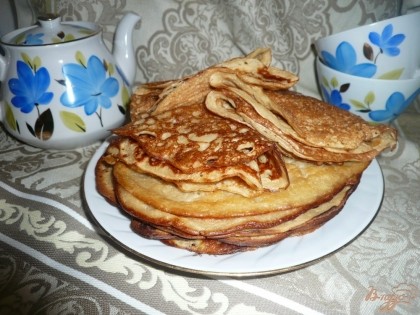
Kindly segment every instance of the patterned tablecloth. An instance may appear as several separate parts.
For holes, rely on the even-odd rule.
[[[0,135],[0,314],[289,314],[419,314],[420,306],[420,104],[419,99],[393,123],[399,132],[399,143],[395,152],[382,154],[378,159],[384,177],[385,187],[383,199],[376,217],[364,232],[351,243],[334,254],[298,270],[271,275],[240,278],[200,275],[168,269],[144,260],[118,246],[93,221],[83,196],[83,176],[89,161],[101,143],[82,148],[64,151],[49,151],[28,146],[11,138],[1,124]],[[222,1],[96,1],[63,1],[55,1],[54,9],[69,19],[85,19],[103,23],[106,38],[110,39],[115,22],[126,10],[138,11],[143,17],[136,44],[139,82],[180,76],[260,46],[272,46],[276,64],[299,74],[302,78],[298,90],[318,97],[313,72],[313,54],[309,45],[318,37],[352,25],[361,24],[395,15],[400,9],[400,1],[347,1],[343,7],[328,1],[233,1],[228,4]]]

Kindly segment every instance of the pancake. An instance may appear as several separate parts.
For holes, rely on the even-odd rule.
[[[354,115],[347,111],[313,98],[294,92],[288,91],[286,92],[266,92],[271,100],[270,105],[270,110],[275,114],[283,118],[291,127],[300,139],[305,139],[307,144],[332,150],[336,149],[353,150],[357,153],[372,150],[380,151],[384,147],[388,147],[392,143],[385,143],[382,148],[379,143],[375,143],[375,139],[382,140],[381,135],[391,136],[394,141],[396,137],[394,129],[384,124],[372,124],[365,121],[359,116]],[[365,143],[366,148],[362,147]]]
[[[211,88],[209,84],[209,78],[213,73],[222,72],[232,72],[231,70],[214,66],[199,72],[192,76],[186,77],[179,80],[172,81],[171,84],[160,91],[158,99],[148,111],[150,113],[157,115],[168,110],[171,110],[180,107],[188,107],[195,104],[199,104],[203,103],[207,94]]]
[[[259,247],[272,245],[288,237],[295,236],[299,236],[310,233],[319,228],[340,212],[344,205],[354,186],[352,188],[348,187],[342,191],[342,199],[338,198],[336,202],[331,203],[328,205],[322,205],[326,211],[315,209],[311,210],[312,214],[306,214],[302,215],[296,219],[288,221],[280,225],[282,228],[276,227],[277,231],[271,230],[274,234],[258,233],[250,233],[249,235],[245,233],[237,234],[220,238],[195,238],[192,236],[175,234],[166,230],[162,230],[160,226],[153,226],[137,220],[133,220],[131,224],[133,231],[142,236],[150,239],[161,240],[166,244],[174,247],[181,248],[200,254],[210,254],[217,255],[234,253],[240,251],[254,250]],[[308,221],[299,220],[302,216]],[[234,246],[228,247],[223,244],[229,244]],[[216,248],[213,244],[217,244]]]
[[[161,242],[169,246],[194,252],[198,254],[219,255],[224,255],[247,251],[257,249],[254,247],[238,246],[230,244],[216,240],[209,239],[197,240],[173,239],[168,239],[166,240],[162,240]]]
[[[116,182],[136,197],[152,207],[175,215],[193,217],[222,218],[262,214],[274,211],[302,208],[306,209],[320,204],[326,200],[330,199],[347,185],[357,182],[360,175],[369,163],[348,162],[341,165],[319,165],[288,159],[286,163],[290,181],[288,188],[274,192],[264,192],[254,198],[247,198],[243,196],[222,191],[215,191],[210,193],[201,191],[197,192],[183,192],[171,183],[134,171],[122,163],[114,164],[113,174]]]
[[[180,237],[193,239],[202,238],[217,238],[272,235],[285,232],[290,229],[295,228],[336,207],[342,207],[350,194],[351,186],[347,186],[338,194],[331,199],[320,205],[305,211],[301,209],[293,209],[285,211],[279,211],[261,215],[238,217],[240,218],[224,218],[218,219],[183,217],[172,215],[156,209],[145,204],[119,185],[116,192],[121,206],[131,217]]]
[[[113,166],[116,162],[114,156],[118,151],[115,146],[116,140],[110,142],[110,144],[107,148],[105,152],[99,159],[95,166],[95,178],[96,188],[99,193],[110,203],[115,206],[119,205],[118,204],[116,199],[114,183],[113,182]]]
[[[277,224],[296,218],[303,210],[301,209],[293,209],[266,214],[231,218],[207,218],[185,217],[174,215],[154,208],[146,204],[137,198],[118,184],[116,190],[120,207],[132,217],[151,225],[158,226],[162,229],[180,237],[193,239],[202,238],[220,238],[243,229],[269,228]]]
[[[172,234],[161,229],[159,229],[142,221],[133,219],[131,222],[130,226],[133,231],[145,238],[153,240],[175,239],[180,239],[180,238]]]
[[[202,104],[195,104],[191,106],[177,108],[130,123],[113,131],[117,135],[130,137],[140,144],[142,148],[150,157],[167,162],[186,173],[219,167],[241,164],[255,159],[272,148],[273,144],[254,130],[242,124],[232,122],[210,113]]]
[[[316,207],[310,209],[289,220],[285,220],[278,224],[271,227],[255,229],[242,229],[235,232],[229,233],[229,237],[246,237],[253,236],[274,235],[283,233],[296,228],[303,225],[309,226],[308,222],[312,222],[316,218],[334,209],[342,209],[348,198],[357,186],[357,184],[353,184],[345,187],[337,194],[330,200],[323,203]]]
[[[242,180],[238,177],[239,178],[231,178],[223,179],[219,181],[211,183],[201,183],[181,181],[176,181],[172,182],[183,192],[188,192],[203,191],[210,192],[218,190],[222,190],[228,192],[241,195],[248,198],[257,196],[261,194],[263,190],[259,189],[254,189],[252,188]]]
[[[269,139],[278,143],[283,153],[289,156],[306,160],[325,163],[339,163],[347,161],[367,161],[371,160],[384,150],[394,148],[396,144],[396,132],[394,128],[382,125],[372,125],[366,122],[359,117],[336,107],[310,97],[303,96],[300,102],[302,107],[297,106],[293,107],[293,103],[289,104],[287,117],[300,132],[299,135],[284,118],[277,114],[281,111],[272,112],[267,106],[273,108],[282,106],[275,104],[285,96],[289,98],[293,95],[298,98],[298,94],[287,92],[276,93],[272,92],[263,92],[252,87],[252,96],[245,92],[236,88],[231,88],[227,90],[213,91],[208,94],[206,101],[207,108],[218,115],[243,123],[254,128]],[[258,90],[262,100],[256,100],[254,96],[259,95]],[[336,125],[338,120],[341,125]]]
[[[154,84],[150,83],[145,84],[141,85],[134,89],[130,99],[130,108],[129,106],[130,121],[136,121],[143,118],[141,117],[147,113],[151,110],[159,100],[164,89],[173,82],[165,81],[163,82],[159,82]]]
[[[255,249],[256,248],[242,246],[238,246],[212,239],[191,239],[191,240],[180,238],[137,220],[131,220],[131,227],[135,233],[145,238],[155,240],[159,240],[166,245],[190,251],[198,254],[221,255],[231,254]]]
[[[107,199],[111,204],[116,205],[117,203],[115,195],[114,188],[112,184],[113,179],[112,178],[112,166],[106,162],[105,158],[101,157],[96,165],[95,170],[95,175],[96,185],[97,189],[101,195]]]
[[[271,64],[272,54],[270,49],[264,48],[260,48],[243,57],[234,58],[223,63],[218,67],[225,67],[234,71],[219,71],[215,73],[236,74],[243,82],[269,90],[287,90],[294,86],[300,78],[291,72],[270,66]],[[210,86],[212,86],[211,81],[211,76],[209,76]]]
[[[222,239],[219,241],[226,243],[238,246],[254,247],[258,247],[269,246],[274,244],[288,237],[297,236],[301,236],[312,232],[318,229],[323,225],[330,220],[335,216],[341,211],[342,207],[334,207],[326,212],[297,227],[274,234],[270,234],[257,236],[235,236]]]
[[[130,114],[132,121],[141,120],[143,113],[151,113],[158,114],[171,109],[184,106],[190,106],[199,103],[203,103],[207,95],[211,89],[209,82],[209,78],[215,73],[238,73],[244,81],[253,84],[276,90],[281,89],[287,89],[296,84],[299,78],[295,75],[287,71],[270,66],[272,55],[271,49],[265,48],[259,48],[247,55],[248,56],[234,58],[203,70],[193,75],[179,79],[159,82],[147,83],[140,86],[134,91],[130,104]]]
[[[209,169],[198,172],[191,172],[185,173],[165,161],[149,157],[137,142],[129,138],[122,137],[109,146],[113,146],[113,158],[119,160],[139,172],[150,174],[160,178],[174,183],[180,188],[185,191],[199,190],[208,191],[213,191],[219,189],[241,194],[245,196],[254,196],[264,189],[271,191],[286,188],[289,182],[286,167],[277,146],[273,146],[271,150],[263,154],[256,159],[244,164]]]

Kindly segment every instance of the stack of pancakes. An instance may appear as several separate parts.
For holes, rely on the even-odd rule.
[[[290,236],[310,233],[338,214],[357,185],[363,172],[379,153],[396,145],[396,130],[386,125],[371,125],[357,116],[315,99],[290,91],[298,80],[298,76],[271,66],[271,50],[258,49],[247,56],[233,59],[206,69],[194,75],[177,80],[152,83],[139,86],[132,97],[130,110],[131,122],[113,131],[115,135],[107,149],[96,165],[97,190],[114,205],[119,207],[132,218],[131,225],[133,231],[146,238],[159,240],[168,245],[189,250],[201,254],[227,254],[270,245]]]

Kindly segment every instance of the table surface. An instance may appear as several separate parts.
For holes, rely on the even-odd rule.
[[[383,154],[377,159],[383,172],[385,187],[383,200],[378,213],[371,225],[355,240],[332,255],[298,270],[275,275],[238,278],[190,274],[154,265],[128,252],[110,239],[92,220],[83,196],[83,176],[89,161],[99,146],[99,142],[85,148],[63,151],[51,151],[34,148],[16,141],[2,127],[0,136],[0,314],[9,314],[43,312],[51,314],[70,312],[96,314],[155,313],[182,314],[186,313],[205,314],[377,314],[387,311],[392,313],[411,314],[420,309],[420,205],[418,197],[420,190],[420,112],[412,105],[394,124],[399,132],[399,143],[395,152]]]

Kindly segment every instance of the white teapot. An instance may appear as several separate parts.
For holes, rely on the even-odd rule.
[[[39,19],[38,25],[10,32],[1,38],[1,44],[5,52],[5,56],[0,55],[0,76],[2,97],[1,118],[5,127],[14,137],[33,146],[49,149],[69,149],[88,145],[109,135],[111,130],[125,123],[127,106],[131,92],[131,86],[135,77],[136,67],[132,41],[132,32],[140,17],[132,13],[127,13],[117,26],[112,55],[107,49],[102,39],[102,29],[96,24],[85,22],[62,22],[59,16],[49,16]]]

